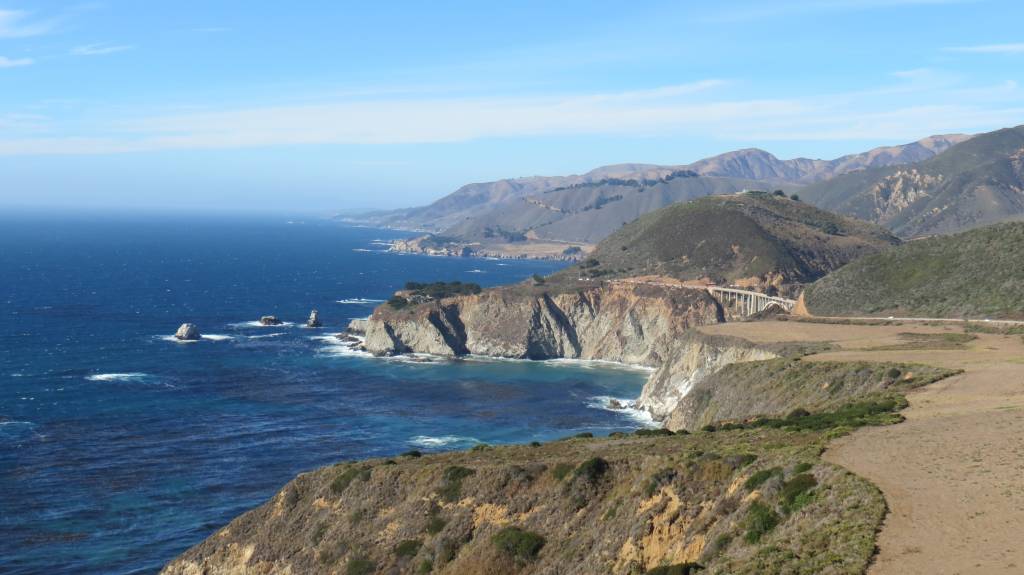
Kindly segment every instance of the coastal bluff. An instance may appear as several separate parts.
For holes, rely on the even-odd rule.
[[[441,299],[399,310],[382,304],[365,323],[365,350],[378,355],[422,353],[446,357],[472,355],[531,360],[561,359],[602,360],[653,369],[637,404],[658,419],[666,418],[695,383],[731,363],[769,359],[777,356],[773,350],[736,338],[703,335],[693,328],[724,322],[724,313],[720,304],[704,290],[679,290],[657,285],[609,283],[553,293],[521,285],[488,290],[478,294]]]

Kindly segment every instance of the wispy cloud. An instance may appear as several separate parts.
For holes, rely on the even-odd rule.
[[[366,145],[448,143],[500,138],[595,135],[630,137],[668,136],[695,137],[739,141],[874,139],[908,141],[933,133],[973,131],[1019,123],[1024,116],[1024,102],[1015,85],[999,85],[1002,95],[998,101],[965,101],[961,85],[938,88],[931,82],[919,83],[921,73],[897,74],[896,86],[828,94],[811,94],[795,98],[731,98],[722,92],[732,83],[714,79],[642,90],[534,96],[473,97],[430,94],[408,94],[401,97],[364,95],[306,104],[231,108],[144,116],[128,119],[123,111],[97,125],[52,126],[51,133],[64,136],[43,137],[25,132],[0,138],[0,155],[97,154],[186,149],[228,149],[309,144],[345,144]],[[750,86],[741,86],[737,93],[751,93]],[[911,86],[901,93],[899,86]]]
[[[1024,53],[1024,43],[1006,43],[1004,44],[995,44],[968,46],[949,47],[944,50],[951,52],[983,54],[1020,54]]]
[[[96,43],[74,47],[70,50],[70,54],[76,56],[90,56],[105,55],[134,49],[134,46],[128,45],[119,45],[107,43]]]
[[[30,58],[24,58],[12,59],[4,56],[0,56],[0,68],[9,68],[29,66],[33,64],[34,60]]]
[[[8,10],[0,9],[0,38],[21,38],[42,35],[51,32],[57,26],[57,20],[53,19],[45,20],[33,19],[30,13],[18,10]]]
[[[722,3],[729,7],[712,13],[701,19],[705,21],[722,23],[759,20],[759,19],[831,12],[843,12],[904,7],[946,5],[972,3],[978,0],[816,0],[764,2],[760,0],[752,3]]]

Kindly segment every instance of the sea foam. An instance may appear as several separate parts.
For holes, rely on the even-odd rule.
[[[124,373],[110,373],[96,374],[88,376],[84,379],[91,381],[105,382],[124,381],[136,381],[148,377],[148,374],[139,372],[128,372]]]
[[[430,449],[458,446],[467,446],[479,444],[482,442],[474,437],[456,436],[451,435],[435,437],[433,436],[421,436],[412,437],[408,443],[414,446]]]
[[[636,408],[636,401],[631,399],[615,398],[608,396],[594,396],[589,398],[586,404],[588,408],[603,410],[621,414],[642,426],[652,428],[660,425],[654,420],[650,413],[645,410]],[[612,401],[616,401],[624,407],[620,408],[609,407]]]

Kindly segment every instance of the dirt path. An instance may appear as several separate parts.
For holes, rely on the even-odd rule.
[[[960,350],[873,351],[869,348],[898,342],[900,332],[930,332],[955,331],[951,327],[899,326],[855,326],[762,322],[728,324],[706,328],[709,333],[724,333],[759,341],[834,341],[841,349],[808,359],[912,361],[965,369],[964,374],[910,393],[905,423],[894,426],[862,429],[835,442],[824,457],[872,481],[882,489],[891,510],[878,539],[879,553],[869,574],[1024,574],[1024,343],[1019,336],[983,335]]]

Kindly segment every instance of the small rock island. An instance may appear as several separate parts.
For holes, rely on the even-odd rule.
[[[196,325],[192,323],[183,323],[178,329],[175,334],[175,338],[182,341],[197,341],[201,339],[201,335]]]
[[[265,326],[275,326],[280,325],[283,323],[280,319],[275,316],[271,315],[267,315],[265,316],[261,316],[259,320],[260,325]]]
[[[306,326],[310,328],[317,328],[322,327],[322,323],[319,317],[318,311],[314,309],[310,313],[308,320],[307,318]]]

